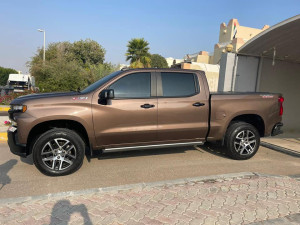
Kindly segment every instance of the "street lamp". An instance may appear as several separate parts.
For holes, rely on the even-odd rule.
[[[43,64],[45,64],[45,42],[46,38],[45,29],[44,30],[40,29],[38,29],[39,32],[43,32],[44,34],[44,39],[43,52]]]

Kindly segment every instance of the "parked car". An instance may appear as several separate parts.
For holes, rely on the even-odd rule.
[[[102,149],[104,153],[109,152],[191,145],[200,145],[206,142],[221,141],[226,148],[226,152],[231,158],[239,160],[249,159],[255,155],[259,147],[261,137],[278,134],[282,126],[283,98],[281,94],[261,93],[210,93],[204,72],[193,70],[171,69],[127,69],[115,72],[96,82],[80,92],[33,94],[20,97],[12,101],[9,114],[13,124],[8,130],[8,143],[12,153],[25,157],[29,154],[33,154],[34,165],[44,174],[54,176],[65,175],[75,172],[82,165],[86,148],[92,156],[94,150]]]

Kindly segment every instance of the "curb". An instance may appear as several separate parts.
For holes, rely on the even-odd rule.
[[[6,142],[7,140],[7,133],[5,132],[0,132],[0,143]]]
[[[136,189],[140,189],[157,187],[179,185],[183,185],[187,183],[194,182],[201,183],[199,182],[206,183],[211,183],[223,181],[229,181],[234,179],[234,178],[238,179],[255,177],[262,176],[269,176],[267,175],[261,175],[257,173],[247,172],[242,172],[238,173],[234,173],[219,175],[205,176],[189,178],[178,179],[146,183],[139,183],[124,185],[107,187],[99,188],[87,189],[75,191],[62,192],[56,193],[50,193],[46,195],[21,197],[15,198],[0,199],[0,205],[4,204],[19,203],[23,203],[27,201],[36,200],[44,200],[63,197],[64,198],[74,196],[89,194],[100,193],[104,193],[112,191],[122,191]]]
[[[291,149],[286,148],[275,145],[268,143],[262,141],[260,144],[261,146],[269,148],[276,151],[284,153],[290,155],[297,157],[300,157],[300,153]]]
[[[11,108],[9,106],[0,106],[0,112],[6,112]]]
[[[284,217],[273,219],[266,220],[258,222],[250,223],[249,225],[282,225],[295,225],[299,224],[300,218],[300,213],[296,213]]]

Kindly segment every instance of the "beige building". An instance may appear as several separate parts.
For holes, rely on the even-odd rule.
[[[216,92],[218,88],[219,73],[220,67],[218,64],[214,65],[206,63],[198,62],[193,62],[184,62],[172,65],[172,68],[179,68],[186,69],[199,70],[204,71],[208,82],[209,87],[211,92]]]
[[[219,64],[221,56],[222,53],[225,52],[225,47],[230,43],[233,47],[233,52],[237,52],[239,48],[252,38],[254,37],[261,32],[269,28],[269,25],[264,25],[262,29],[253,28],[249,27],[241,26],[240,25],[237,19],[231,19],[227,25],[223,22],[220,26],[219,38],[219,42],[214,46],[214,52],[213,57],[211,61],[212,64]]]
[[[223,22],[220,26],[219,37],[219,42],[214,46],[214,50],[213,54],[209,54],[209,52],[205,51],[201,51],[197,53],[192,54],[188,54],[181,60],[176,59],[176,63],[170,63],[169,66],[174,67],[185,69],[203,70],[206,74],[210,90],[213,91],[217,91],[218,87],[220,64],[221,55],[225,52],[225,48],[230,44],[232,45],[232,52],[237,52],[239,48],[243,46],[249,40],[268,28],[270,27],[266,24],[262,29],[258,29],[249,27],[241,26],[240,25],[237,19],[231,19],[227,25]],[[166,58],[167,60],[174,58]]]
[[[180,61],[182,62],[170,64],[172,65],[170,66],[174,68],[191,69],[196,70],[201,70],[205,72],[210,90],[214,92],[217,91],[218,87],[219,73],[220,67],[218,64],[214,65],[210,64],[211,60],[212,60],[212,56],[210,56],[208,52],[204,51],[200,51],[199,53],[191,54],[186,55],[183,60]]]
[[[209,88],[211,92],[216,92],[218,88],[219,73],[220,67],[217,63],[217,65],[214,65],[206,63],[197,62],[193,62],[191,63],[183,63],[181,64],[181,68],[186,69],[200,70],[204,71],[208,82]]]
[[[181,61],[188,62],[206,63],[211,64],[219,64],[220,62],[221,55],[225,50],[226,46],[230,44],[233,46],[232,52],[237,52],[239,48],[252,38],[261,32],[269,28],[269,25],[264,25],[262,29],[253,28],[249,27],[241,26],[237,19],[231,19],[227,25],[223,22],[220,26],[219,36],[219,40],[217,44],[215,44],[213,54],[210,54],[206,51],[201,51],[197,53],[192,54],[188,54],[182,59],[176,59],[176,64],[183,62]],[[168,62],[169,66],[173,65],[173,58],[165,58]]]
[[[212,56],[206,51],[200,51],[200,52],[192,54],[187,54],[184,58],[184,62],[188,62],[205,63],[210,64],[212,59]]]

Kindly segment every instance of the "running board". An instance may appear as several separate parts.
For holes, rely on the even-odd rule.
[[[137,146],[125,147],[107,148],[103,149],[103,152],[115,152],[126,151],[137,150],[154,149],[160,148],[177,147],[185,146],[198,145],[202,145],[205,143],[200,141],[201,142],[193,142],[177,143],[165,144],[149,145]]]

